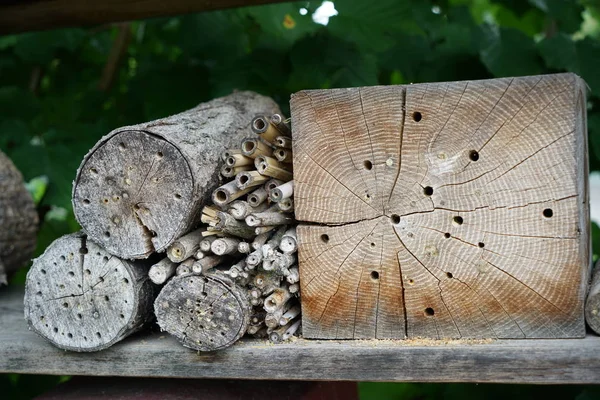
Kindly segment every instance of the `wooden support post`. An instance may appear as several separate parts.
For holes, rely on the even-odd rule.
[[[246,293],[224,274],[213,274],[206,275],[189,274],[171,279],[163,288],[155,302],[155,312],[159,326],[177,338],[184,346],[200,351],[212,351],[226,348],[242,337],[248,328],[251,310]]]
[[[237,92],[231,95],[204,103],[195,108],[174,116],[134,126],[116,129],[100,140],[84,159],[78,171],[73,190],[73,208],[78,221],[91,239],[105,247],[111,253],[124,258],[144,258],[153,252],[162,252],[179,237],[197,225],[200,214],[195,212],[202,204],[207,202],[218,181],[219,161],[222,151],[240,142],[247,133],[247,125],[252,116],[265,111],[277,112],[277,106],[271,99],[251,92]],[[227,200],[232,201],[231,195],[226,194]]]
[[[40,257],[35,260],[27,275],[25,298],[25,317],[31,329],[54,345],[62,349],[83,352],[102,350],[119,341],[142,328],[152,317],[152,305],[155,295],[155,287],[148,278],[147,266],[118,258],[92,242],[82,232],[61,237],[52,243]]]

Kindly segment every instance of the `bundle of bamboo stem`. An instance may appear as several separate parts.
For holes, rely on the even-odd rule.
[[[227,149],[222,155],[223,165],[220,170],[225,182],[212,193],[213,204],[203,207],[201,217],[202,227],[179,238],[167,250],[167,257],[150,267],[149,277],[155,284],[166,284],[154,306],[160,326],[180,339],[185,346],[204,351],[225,347],[241,336],[233,336],[227,344],[221,340],[211,343],[210,330],[202,317],[192,318],[205,332],[196,341],[190,340],[190,331],[194,324],[187,319],[175,314],[187,312],[171,306],[175,303],[189,301],[189,294],[184,290],[180,279],[173,280],[176,284],[170,285],[168,281],[175,276],[219,276],[245,293],[248,307],[244,304],[232,314],[230,330],[239,330],[244,323],[243,313],[248,313],[247,324],[243,328],[247,334],[280,342],[300,333],[299,277],[296,254],[297,248],[293,200],[293,177],[290,128],[282,116],[277,114],[270,117],[260,116],[252,119],[251,130],[258,136],[243,140],[239,149]],[[211,307],[209,315],[225,311]],[[197,313],[206,311],[200,304]]]

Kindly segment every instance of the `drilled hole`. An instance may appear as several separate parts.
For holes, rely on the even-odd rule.
[[[253,123],[255,129],[259,131],[262,131],[266,126],[265,120],[262,118],[256,118]]]
[[[42,292],[40,291],[39,290],[36,294],[39,296],[42,296]]]
[[[109,258],[108,256],[104,256],[103,259],[104,262],[106,262],[110,259]]]
[[[364,164],[364,168],[367,170],[371,170],[373,166],[372,162],[368,160],[367,160],[362,164]]]
[[[89,205],[90,204],[90,200],[88,199],[84,199],[83,202],[85,205]]]
[[[120,318],[124,319],[125,318],[124,314],[120,314]]]
[[[56,327],[53,328],[54,333],[58,333],[58,328]]]
[[[391,220],[393,224],[399,224],[400,222],[400,216],[396,214],[392,214],[391,216]]]
[[[108,238],[110,237],[110,233],[109,231],[105,231],[104,234],[105,237]]]
[[[371,279],[376,280],[380,279],[379,278],[379,273],[377,271],[373,271],[370,273]]]
[[[424,187],[424,194],[427,196],[432,196],[433,192],[433,188],[429,186],[425,186],[427,187]]]
[[[129,280],[126,278],[124,278],[123,281],[126,285],[127,284],[129,283]]]
[[[85,269],[85,271],[84,271],[86,275],[91,275],[91,271],[89,269]]]
[[[122,149],[122,150],[126,149],[126,145],[122,142],[120,143],[119,144],[120,149]]]
[[[71,278],[72,277],[74,276],[74,272],[73,271],[69,271],[68,274]]]
[[[551,218],[553,215],[553,210],[549,208],[543,210],[543,216],[547,218]]]
[[[475,150],[471,150],[469,154],[469,157],[471,161],[475,161],[474,162],[479,160],[479,153]]]
[[[163,157],[163,153],[160,151],[157,152],[157,157],[160,158],[162,158]]]
[[[100,332],[96,332],[96,336],[99,338],[101,338],[101,336],[102,336]]]
[[[78,313],[77,316],[79,319],[82,319],[82,314],[80,313]]]
[[[67,260],[65,259],[67,258],[63,255],[64,256],[60,256],[60,260],[63,261]]]
[[[98,173],[96,168],[90,168],[90,172],[94,174],[97,174]]]
[[[69,339],[72,339],[73,337],[74,336],[70,333],[67,334],[67,335]]]
[[[44,274],[48,273],[47,272],[45,269],[41,269],[41,273]]]
[[[413,112],[412,117],[415,122],[419,122],[422,118],[422,114],[419,112]]]
[[[434,316],[435,313],[433,308],[429,307],[427,308],[426,308],[424,312],[426,316]]]
[[[485,246],[486,245],[482,242],[479,242],[478,245],[480,248],[484,248]]]
[[[215,192],[215,196],[218,201],[226,201],[227,199],[227,195],[225,191],[222,190],[218,190]]]
[[[63,307],[66,308],[70,307],[69,306],[69,304],[65,302],[64,304],[63,302]]]
[[[324,243],[328,243],[329,239],[329,236],[327,234],[323,234],[321,235],[321,239]]]
[[[450,272],[446,272],[446,276],[450,279],[453,278],[453,274]]]
[[[176,200],[177,198],[177,200],[181,199],[182,196],[180,194],[176,193],[174,196]]]
[[[415,284],[414,283],[414,280],[412,279],[408,279],[408,283],[411,285]]]
[[[104,298],[106,302],[107,301],[108,303],[109,299],[109,296],[105,296]]]
[[[458,225],[462,225],[463,223],[463,218],[459,216],[455,216],[453,219],[453,222]]]
[[[444,234],[445,239],[446,238],[450,238],[451,236],[451,234],[447,232]]]
[[[371,247],[375,247],[377,245],[373,242],[371,243],[370,244]]]

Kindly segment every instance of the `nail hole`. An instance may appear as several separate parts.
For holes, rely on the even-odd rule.
[[[106,262],[110,259],[109,258],[108,256],[104,256],[103,259],[104,262]]]
[[[454,278],[453,277],[453,274],[450,272],[446,272],[446,276],[450,279]]]
[[[429,307],[425,309],[425,315],[428,316],[434,316],[435,313],[433,308]]]
[[[94,174],[97,174],[98,173],[96,168],[90,168],[90,172]]]
[[[90,200],[88,199],[84,199],[83,202],[85,205],[89,205],[90,204]]]
[[[105,296],[104,298],[106,302],[107,301],[108,303],[109,299],[109,296]]]
[[[129,280],[126,278],[124,278],[123,281],[126,285],[127,284],[129,283]]]
[[[367,160],[362,164],[364,164],[364,168],[367,170],[371,170],[373,166],[372,162],[368,160]]]
[[[78,313],[77,316],[79,319],[82,319],[82,314],[80,313]]]
[[[60,256],[60,260],[63,261],[67,260],[65,259],[67,258],[63,255],[64,256]]]
[[[450,238],[451,236],[451,234],[447,232],[444,234],[445,239],[446,238]]]
[[[463,218],[459,216],[455,216],[453,219],[454,223],[458,225],[462,225],[463,223]]]
[[[108,198],[104,198],[103,201],[103,203],[108,204],[109,203],[109,199]]]
[[[72,277],[74,276],[74,272],[73,271],[69,271],[68,274],[71,278]]]
[[[551,218],[553,215],[553,210],[549,208],[543,210],[543,216],[547,218]]]
[[[99,278],[99,282],[104,282],[104,278],[102,276],[100,277]]]
[[[415,284],[414,283],[414,280],[412,279],[408,279],[408,283],[411,285]]]
[[[120,318],[124,319],[125,318],[124,314],[120,314]]]
[[[324,243],[328,243],[329,239],[329,236],[327,234],[323,234],[321,235],[321,239]]]
[[[101,333],[100,332],[96,332],[96,336],[99,338],[101,338]]]
[[[484,248],[485,246],[486,245],[482,242],[479,242],[478,245],[480,248]]]
[[[376,280],[380,279],[379,278],[379,273],[377,271],[373,271],[370,273],[371,279]]]
[[[63,307],[66,308],[70,307],[69,306],[68,303],[64,302],[66,303],[63,303]]]
[[[413,112],[412,117],[415,122],[419,122],[422,118],[422,114],[419,112]]]
[[[429,186],[425,186],[427,187],[424,187],[424,194],[427,196],[432,196],[433,192],[433,188]]]
[[[477,151],[473,150],[471,150],[469,154],[469,157],[471,161],[475,161],[474,162],[479,160],[479,155]]]
[[[54,327],[53,329],[54,333],[58,333],[58,328]]]

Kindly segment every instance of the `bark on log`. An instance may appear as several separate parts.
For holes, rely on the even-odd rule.
[[[12,162],[4,153],[0,152],[0,285],[7,283],[7,274],[24,265],[30,258],[36,246],[36,239],[38,216],[32,198],[24,186],[22,176]]]
[[[600,335],[600,263],[597,263],[594,269],[591,284],[587,296],[585,307],[585,318],[587,323],[592,330]]]
[[[25,317],[31,329],[61,349],[83,352],[102,350],[119,341],[143,327],[145,323],[153,319],[152,306],[155,295],[155,287],[148,277],[148,269],[145,263],[127,261],[111,255],[104,249],[89,241],[83,233],[79,232],[61,237],[52,243],[40,257],[35,260],[27,275],[25,298]]]
[[[159,326],[174,336],[186,347],[201,351],[213,351],[228,347],[243,336],[249,325],[251,312],[251,308],[245,291],[223,274],[212,273],[204,276],[193,274],[174,278],[165,285],[155,302],[155,312]]]
[[[209,199],[219,180],[219,159],[224,150],[239,144],[248,133],[249,122],[255,114],[277,112],[278,108],[272,99],[250,92],[239,92],[201,104],[193,109],[164,119],[116,129],[100,140],[85,157],[78,171],[73,190],[73,206],[77,219],[90,239],[102,245],[111,253],[124,258],[145,258],[154,251],[162,252],[175,240],[190,230],[199,222],[201,205]]]

